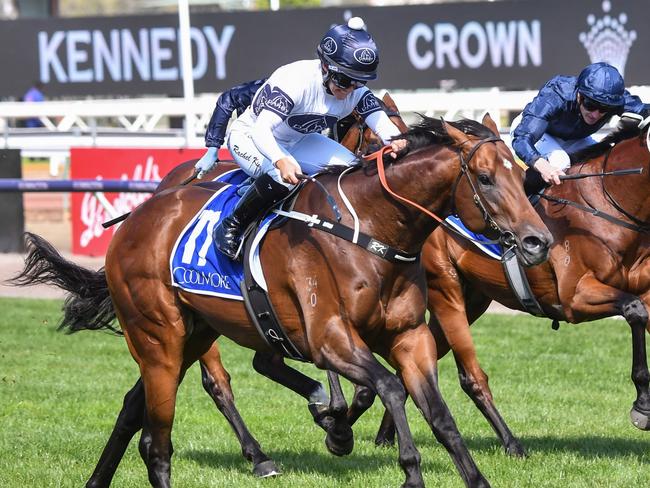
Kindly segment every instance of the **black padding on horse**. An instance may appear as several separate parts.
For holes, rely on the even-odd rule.
[[[531,290],[527,277],[518,259],[514,250],[511,248],[505,251],[501,259],[504,272],[511,289],[519,302],[526,311],[531,314],[537,316],[542,317],[546,316]]]
[[[419,257],[421,253],[405,253],[371,237],[359,231],[357,242],[353,242],[354,234],[354,229],[341,224],[317,217],[314,222],[307,224],[311,227],[321,230],[355,244],[384,259],[394,263],[415,262]]]
[[[252,246],[256,233],[252,232],[247,235],[244,246],[244,280],[239,284],[244,300],[245,307],[250,318],[260,334],[271,348],[284,356],[298,361],[309,362],[288,338],[279,321],[266,291],[255,282],[251,272],[249,256],[253,250]]]

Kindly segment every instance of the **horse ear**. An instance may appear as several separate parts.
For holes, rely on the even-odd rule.
[[[399,113],[399,111],[396,105],[396,104],[387,91],[383,96],[382,100],[384,103],[389,109]]]
[[[445,120],[441,118],[442,123],[444,128],[446,132],[449,136],[454,141],[455,145],[459,146],[468,140],[467,135],[462,131],[456,128],[452,125],[446,122]]]
[[[398,115],[389,116],[391,120],[401,133],[404,133],[408,131],[408,127],[405,122],[401,115],[399,110],[395,102],[389,94],[387,91],[383,96],[382,100],[388,110],[392,111]]]
[[[495,136],[499,136],[499,133],[498,128],[488,112],[486,112],[482,120],[482,124],[489,128],[493,133]]]

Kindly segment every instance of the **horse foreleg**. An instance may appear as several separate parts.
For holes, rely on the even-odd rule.
[[[488,487],[489,483],[480,472],[463,441],[454,420],[439,391],[436,364],[436,345],[430,331],[423,323],[420,327],[404,332],[394,339],[388,360],[399,369],[404,383],[408,392],[423,415],[437,439],[448,451],[466,485],[473,487]]]
[[[277,354],[269,353],[256,352],[253,359],[253,366],[256,372],[289,389],[300,395],[308,401],[308,408],[315,423],[327,432],[330,427],[332,419],[329,412],[329,398],[321,382],[312,379],[291,367],[286,364],[283,357]]]
[[[358,385],[354,385],[354,393],[352,401],[347,414],[348,423],[352,425],[371,407],[374,402],[376,395],[374,391],[364,386]]]
[[[650,430],[650,372],[648,371],[646,347],[646,328],[648,325],[648,311],[644,302],[639,297],[625,303],[622,308],[623,314],[631,329],[632,341],[632,365],[631,378],[635,386],[637,393],[637,397],[630,412],[630,417],[633,425],[642,430]]]
[[[430,311],[429,327],[433,334],[437,349],[437,359],[445,356],[449,350],[453,351],[457,367],[460,386],[473,402],[489,423],[500,440],[507,454],[520,457],[526,456],[525,449],[517,437],[513,434],[496,407],[488,382],[488,377],[479,364],[467,316],[466,301],[460,282],[455,272],[437,272],[428,274],[428,300]],[[479,312],[489,305],[489,300],[481,305]],[[433,264],[427,263],[430,269]]]
[[[630,412],[630,417],[633,425],[642,430],[650,430],[650,372],[648,371],[645,334],[649,316],[646,304],[650,298],[650,292],[641,298],[604,284],[593,277],[588,277],[581,280],[571,302],[572,321],[578,322],[584,317],[623,315],[631,329],[632,343],[632,364],[631,377],[637,392],[637,397]]]
[[[348,407],[340,383],[339,377],[335,372],[328,371],[327,373],[330,390],[330,402],[328,410],[329,414],[325,421],[327,429],[327,434],[325,442],[326,446],[330,453],[339,456],[349,455],[353,451],[354,441],[353,432],[347,418],[347,413]]]
[[[424,486],[420,465],[420,455],[415,445],[407,422],[405,408],[406,394],[403,386],[397,377],[380,364],[366,345],[352,328],[346,327],[341,327],[341,333],[337,336],[332,319],[328,324],[328,344],[313,345],[312,355],[318,367],[335,372],[342,375],[354,383],[363,385],[375,390],[395,420],[396,429],[399,447],[399,462],[406,476],[406,480],[402,487],[412,488]]]
[[[259,477],[267,477],[280,474],[280,471],[273,461],[262,451],[259,444],[249,431],[235,406],[233,393],[230,384],[230,376],[222,364],[218,347],[215,341],[208,351],[200,357],[200,361],[203,387],[213,400],[219,410],[226,418],[238,438],[244,457],[253,463],[253,473]]]

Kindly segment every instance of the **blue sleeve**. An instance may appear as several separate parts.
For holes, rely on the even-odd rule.
[[[546,131],[550,121],[556,116],[562,112],[564,105],[563,99],[551,89],[545,86],[531,102],[527,104],[522,114],[522,120],[513,133],[512,146],[517,156],[525,162],[528,166],[532,166],[534,162],[542,156],[535,147],[535,143],[539,140]]]
[[[383,110],[382,106],[380,102],[372,92],[368,88],[357,104],[355,108],[358,113],[364,120],[371,114],[378,111]]]
[[[650,116],[650,104],[644,104],[638,96],[632,95],[626,90],[624,94],[625,99],[624,112],[631,112],[636,113],[641,115],[645,118]]]
[[[239,115],[250,105],[255,94],[260,87],[266,80],[262,79],[240,84],[222,93],[219,97],[205,134],[205,145],[208,147],[220,147],[223,143],[227,127],[230,119],[234,110]]]

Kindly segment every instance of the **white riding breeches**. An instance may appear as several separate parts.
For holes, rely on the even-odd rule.
[[[570,166],[570,160],[569,153],[575,152],[597,143],[593,136],[589,136],[581,139],[563,140],[545,133],[535,144],[535,147],[539,152],[554,168],[564,170]],[[512,122],[510,132],[512,138],[514,131],[521,121],[523,115],[519,114]]]
[[[294,157],[299,164],[304,174],[311,175],[318,172],[327,166],[343,165],[348,166],[355,163],[357,158],[354,154],[338,143],[319,133],[314,133],[306,135],[290,147],[282,146],[286,151]],[[279,183],[290,188],[294,186],[282,181],[279,170],[273,166],[273,162],[264,156],[257,148],[249,134],[245,131],[234,129],[229,133],[227,143],[229,149],[236,163],[250,176],[256,178],[266,173]]]

